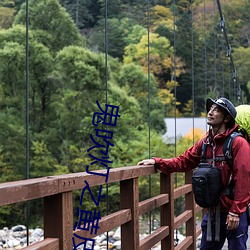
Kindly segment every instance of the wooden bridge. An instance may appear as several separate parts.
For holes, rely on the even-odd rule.
[[[160,193],[156,196],[143,201],[139,202],[139,189],[138,178],[142,176],[149,176],[157,173],[153,166],[132,166],[126,167],[111,169],[109,173],[108,183],[120,182],[120,210],[101,218],[97,235],[92,234],[88,231],[77,229],[76,233],[80,236],[88,239],[121,226],[121,250],[148,250],[156,244],[161,242],[161,249],[164,250],[174,249],[178,250],[185,249],[196,249],[196,239],[201,233],[201,228],[196,225],[196,214],[202,209],[195,204],[193,197],[191,184],[191,173],[186,173],[185,180],[186,184],[178,188],[174,188],[174,181],[173,174],[168,175],[160,174]],[[44,213],[44,240],[23,248],[27,250],[58,250],[69,250],[73,249],[72,236],[73,238],[73,212],[72,191],[83,189],[86,185],[84,181],[87,181],[90,187],[97,186],[105,184],[105,177],[98,175],[83,173],[69,174],[24,180],[0,184],[0,206],[11,204],[42,198],[43,199]],[[150,235],[140,241],[139,237],[139,216],[160,207],[160,227]],[[174,216],[174,200],[181,196],[185,196],[185,211],[177,217]],[[186,230],[186,235],[184,240],[176,246],[174,246],[174,230],[185,224]],[[76,245],[82,242],[76,238]],[[97,172],[104,173],[102,170]]]

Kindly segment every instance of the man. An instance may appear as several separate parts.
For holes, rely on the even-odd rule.
[[[236,110],[234,106],[228,99],[222,97],[216,100],[207,99],[206,103],[207,115],[207,124],[211,126],[204,138],[188,149],[183,154],[178,157],[169,159],[154,158],[140,161],[137,165],[155,165],[157,169],[166,174],[177,172],[182,172],[189,171],[197,167],[200,162],[200,158],[202,150],[202,143],[207,144],[206,157],[207,161],[211,161],[216,167],[221,169],[221,184],[224,191],[230,181],[230,175],[234,186],[233,198],[230,199],[225,191],[220,198],[220,234],[219,241],[215,241],[215,217],[214,212],[210,212],[212,223],[212,241],[207,241],[207,228],[208,214],[207,212],[202,221],[202,231],[201,250],[217,250],[222,249],[226,238],[228,239],[228,250],[242,250],[247,249],[246,243],[248,236],[248,226],[247,207],[250,200],[250,147],[248,142],[239,135],[234,140],[232,145],[233,165],[232,173],[229,165],[223,158],[223,146],[226,139],[231,133],[238,130],[238,126],[235,122],[236,114]],[[221,158],[224,160],[215,161],[216,158]]]

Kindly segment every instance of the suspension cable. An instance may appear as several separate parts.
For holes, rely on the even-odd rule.
[[[204,83],[205,97],[207,97],[207,52],[206,35],[206,0],[204,0],[204,8],[203,6],[204,12]]]
[[[176,2],[177,1],[173,0],[173,21],[174,25],[173,40],[174,47],[173,64],[174,64],[173,71],[174,90],[174,95],[175,99],[174,104],[175,124],[175,157],[177,153],[177,146],[176,148],[177,140],[176,141],[177,133],[177,127],[176,123],[177,123],[176,119],[177,113],[177,104],[176,100],[177,94],[176,77]]]
[[[148,0],[147,3],[147,13],[148,11],[147,19],[147,23],[148,41],[148,158],[152,157],[151,156],[151,135],[150,131],[151,126],[150,111],[150,72],[150,0]],[[149,215],[149,232],[151,235],[152,221],[151,215],[152,215],[151,211],[150,210]],[[151,190],[151,175],[148,176],[149,182],[149,197],[151,198],[152,193]]]
[[[234,91],[237,83],[238,83],[236,91],[237,99],[238,99],[238,103],[240,104],[242,103],[241,90],[240,82],[238,81],[237,80],[237,74],[233,59],[232,50],[231,51],[231,46],[228,39],[226,27],[225,23],[225,19],[223,15],[221,6],[220,1],[221,0],[217,0],[217,4],[220,16],[220,27],[222,32],[223,32],[227,47],[227,57],[228,57],[230,61],[230,65],[232,70],[232,74],[234,85]]]
[[[175,124],[175,157],[177,154],[177,100],[176,102],[177,96],[177,92],[176,75],[176,2],[177,1],[173,0],[173,20],[174,28],[173,37],[174,35],[173,42],[174,51],[173,60],[174,67],[173,72],[174,90],[174,98],[175,96],[174,102],[174,106],[175,120],[174,118]],[[178,245],[178,241],[179,243],[177,228],[175,232],[176,233],[175,238],[176,245]],[[175,187],[177,187],[177,173],[175,173]]]
[[[213,33],[214,31],[214,89],[216,94],[217,90],[217,85],[218,87],[217,80],[217,60],[216,62],[217,58],[217,37],[216,26],[214,23],[214,28]],[[214,13],[214,22],[215,23],[216,19],[215,10],[215,0],[213,1]]]
[[[222,57],[221,56],[221,52],[222,52],[224,48],[224,44],[223,41],[225,40],[221,41],[221,39],[218,39],[218,46],[219,52],[218,54],[220,58],[219,59],[220,63],[221,62],[219,66],[220,66],[219,68],[221,76],[222,80],[221,78],[222,86],[222,96],[225,96],[225,81],[224,77],[225,79],[224,72],[225,68],[224,65],[224,61]]]
[[[194,80],[194,31],[193,22],[194,18],[193,9],[193,0],[191,0],[191,27],[192,33],[191,31],[192,47],[192,70],[191,74],[192,84],[192,108],[193,124],[193,143],[194,145],[195,138],[194,127],[195,109],[194,103],[195,101],[195,97]]]
[[[105,80],[106,90],[105,94],[106,104],[108,104],[108,81],[109,77],[108,70],[108,45],[109,47],[108,40],[108,21],[107,23],[108,17],[108,0],[105,0],[105,24],[104,22],[105,28],[105,64]],[[106,215],[108,215],[109,207],[109,198],[108,200],[109,192],[109,186],[107,182],[106,187]],[[109,249],[108,244],[109,246],[109,241],[108,230],[107,233],[107,246],[106,244],[107,249]],[[106,131],[108,131],[108,125],[106,125]]]
[[[26,57],[26,122],[25,120],[26,124],[26,174],[25,179],[29,179],[29,0],[26,0],[26,45],[25,49]],[[27,245],[29,245],[29,215],[30,203],[28,202],[26,202],[25,210],[26,218],[26,228],[27,232],[26,233]]]

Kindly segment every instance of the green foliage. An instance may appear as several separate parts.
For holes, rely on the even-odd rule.
[[[52,175],[54,174],[55,159],[53,158],[51,154],[48,150],[46,144],[45,146],[44,142],[33,141],[32,144],[31,150],[33,154],[32,161],[31,159],[30,166],[31,164],[30,171],[30,177],[40,177]]]
[[[249,18],[250,4],[248,0],[240,0],[236,1],[230,0],[228,3],[223,6],[223,12],[224,14],[227,18],[227,28],[231,35],[232,34],[233,34],[235,43],[236,43],[237,47],[240,46],[240,41],[244,47],[249,46],[249,30],[248,32],[249,24]]]
[[[25,94],[25,65],[26,67],[25,58],[25,27],[17,25],[8,30],[0,32],[0,41],[2,41],[2,49],[0,49],[1,65],[2,65],[0,69],[2,78],[0,78],[3,84],[6,96],[4,102],[6,106],[6,99],[12,96],[16,96],[16,98],[10,98],[17,101],[12,104],[15,108],[19,107],[19,111],[24,115],[24,100],[20,100]],[[50,76],[52,68],[52,58],[49,49],[35,39],[32,31],[30,32],[29,49],[30,54],[29,59],[29,84],[31,89],[30,94],[32,102],[31,103],[31,124],[37,131],[41,131],[47,121],[45,114],[48,104],[51,100],[50,99],[51,94],[55,90],[50,80]],[[9,72],[13,72],[10,75]]]
[[[3,84],[4,96],[7,100],[4,101],[4,105],[10,96],[14,99],[9,100],[11,103],[12,107],[18,108],[20,112],[22,106],[22,102],[20,99],[19,93],[24,93],[22,83],[25,82],[25,74],[24,76],[25,68],[25,59],[24,46],[19,44],[15,42],[8,42],[10,43],[3,42],[2,46],[3,46],[0,50],[0,80]]]
[[[155,74],[155,75],[159,75],[162,71],[167,70],[167,69],[172,67],[172,61],[170,57],[172,56],[173,50],[170,45],[169,41],[165,38],[161,36],[160,38],[158,34],[151,33],[153,34],[150,34],[150,45],[151,43],[150,52],[150,56],[152,61],[155,63],[151,65],[151,72]],[[148,35],[143,35],[138,44],[132,44],[128,45],[125,49],[125,53],[124,62],[127,63],[136,62],[134,63],[139,63],[145,70],[146,72],[148,65],[148,60],[147,62],[148,56]]]
[[[42,0],[38,2],[34,0],[30,0],[29,3],[29,21],[30,19],[29,28],[32,30],[36,31],[36,35],[37,39],[53,51],[58,51],[66,46],[73,45],[83,45],[83,39],[71,18],[64,8],[59,4],[58,0]],[[15,18],[14,25],[19,24],[26,25],[26,7],[24,2],[21,9],[18,13]]]
[[[25,130],[24,126],[23,121],[17,114],[19,113],[13,108],[9,108],[0,113],[0,133],[1,149],[0,153],[1,157],[1,182],[12,181],[25,178]]]
[[[124,53],[124,49],[129,43],[128,38],[132,31],[134,24],[133,20],[130,19],[126,17],[121,19],[115,18],[109,18],[106,22],[108,36],[107,39],[108,47],[107,49],[103,40],[104,33],[103,27],[105,27],[105,25],[104,20],[101,20],[97,26],[93,28],[91,32],[90,31],[87,37],[88,46],[91,50],[96,51],[105,52],[108,48],[108,54],[113,57],[117,58],[121,61],[123,57]]]
[[[90,131],[89,126],[91,123],[91,115],[96,106],[96,101],[103,103],[105,99],[105,89],[102,77],[105,73],[104,59],[101,55],[95,54],[83,48],[74,46],[69,46],[59,52],[55,60],[55,69],[54,67],[53,77],[57,83],[58,90],[53,97],[54,101],[51,105],[51,107],[55,112],[55,118],[53,120],[60,125],[55,133],[57,134],[56,138],[60,139],[59,144],[63,141],[68,142],[65,144],[70,145],[72,141],[79,146],[86,145],[86,140],[90,140],[87,137]],[[51,147],[55,146],[53,141]]]
[[[168,8],[162,5],[157,5],[153,7],[152,8],[150,15],[150,19],[154,30],[155,30],[160,26],[173,30],[173,12]]]
[[[149,110],[150,112],[150,118],[151,126],[158,131],[163,131],[165,126],[163,121],[164,117],[164,108],[163,104],[158,95],[158,88],[157,90],[155,79],[153,75],[150,75],[150,79],[148,79],[148,76],[143,72],[142,68],[138,65],[132,63],[130,64],[126,64],[121,67],[119,76],[117,76],[117,81],[119,85],[128,92],[128,94],[136,98],[140,106],[140,111],[142,115],[143,119],[142,123],[147,123],[149,116]],[[150,102],[150,108],[149,105],[149,100]]]
[[[127,44],[127,45],[134,44],[138,44],[140,41],[142,37],[147,35],[147,29],[140,25],[136,24],[132,26],[132,30],[125,39],[125,40]]]
[[[249,98],[250,88],[246,86],[250,85],[249,84],[250,74],[249,69],[250,65],[249,61],[250,51],[250,47],[246,48],[242,47],[240,47],[236,49],[234,53],[235,55],[235,62],[236,66],[239,70],[238,69],[238,74],[241,76],[240,81],[247,83],[249,85],[243,86],[244,91],[246,94],[248,98],[246,101],[247,103],[250,99]]]
[[[10,27],[11,27],[12,21],[13,23],[14,16],[14,12],[15,12],[13,8],[1,7],[0,8],[0,30],[1,28],[6,29]]]
[[[76,25],[78,27],[81,29],[86,28],[92,27],[97,24],[97,23],[100,18],[100,14],[101,10],[100,11],[101,6],[98,0],[77,0],[79,1],[71,0],[60,0],[61,4],[65,7],[70,14]]]

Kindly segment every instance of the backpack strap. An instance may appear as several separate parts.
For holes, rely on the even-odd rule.
[[[230,134],[226,139],[223,146],[223,152],[225,159],[227,162],[231,170],[232,170],[233,166],[232,146],[233,140],[238,136],[242,136],[242,133],[238,132],[234,132]],[[201,162],[205,162],[206,160],[206,158],[207,144],[203,142],[202,144],[202,148],[201,157],[200,155]],[[213,160],[218,161],[225,160],[222,158],[216,158]]]
[[[223,161],[225,160],[225,156],[223,157],[210,158],[206,158],[206,153],[208,144],[203,142],[202,143],[202,149],[200,157],[200,162],[203,163],[209,162],[212,161],[210,162],[215,161],[213,162]]]
[[[200,157],[200,162],[205,162],[206,158],[207,144],[203,142],[202,143],[202,151]]]
[[[223,146],[223,152],[225,159],[227,162],[231,170],[232,170],[233,166],[233,162],[232,149],[232,144],[234,139],[238,136],[242,136],[242,134],[238,132],[234,132],[232,133],[227,137],[225,142]]]
[[[225,142],[223,146],[223,152],[225,159],[227,162],[229,166],[231,171],[233,170],[233,163],[232,148],[232,144],[234,139],[238,136],[242,136],[242,134],[238,132],[233,132],[227,137]],[[225,188],[224,194],[226,194],[232,201],[234,198],[234,185],[232,179],[232,174],[231,174],[229,182],[227,185],[226,190]]]

